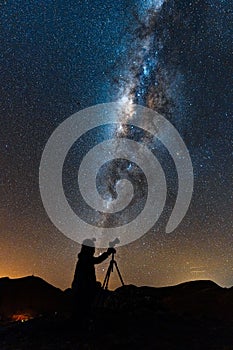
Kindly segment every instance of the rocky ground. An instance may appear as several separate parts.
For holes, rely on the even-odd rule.
[[[159,311],[157,313],[147,310],[141,310],[134,313],[118,311],[113,313],[112,310],[98,310],[92,320],[82,329],[78,323],[64,318],[47,318],[43,317],[23,323],[15,323],[7,326],[1,329],[0,342],[0,346],[1,350],[32,350],[68,349],[176,349],[216,349],[221,350],[233,349],[233,324],[223,324],[209,320],[195,320],[166,313]]]

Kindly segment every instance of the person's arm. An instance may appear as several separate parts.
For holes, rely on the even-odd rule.
[[[94,264],[99,264],[108,258],[111,254],[116,252],[114,248],[108,248],[107,252],[105,252],[99,256],[97,257],[93,257],[93,260]]]

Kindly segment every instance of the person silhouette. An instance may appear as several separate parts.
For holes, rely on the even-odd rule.
[[[76,266],[73,280],[72,284],[73,306],[73,312],[75,317],[79,316],[87,318],[90,314],[90,312],[95,301],[98,291],[98,285],[96,281],[95,264],[99,264],[108,258],[112,254],[116,252],[115,248],[110,247],[108,250],[97,257],[94,256],[95,248],[94,239],[85,239],[82,244],[81,250],[78,256],[78,260]]]

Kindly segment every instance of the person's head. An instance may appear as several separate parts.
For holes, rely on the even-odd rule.
[[[83,253],[89,255],[94,255],[95,251],[95,245],[94,243],[95,239],[85,239],[82,244],[81,253]]]

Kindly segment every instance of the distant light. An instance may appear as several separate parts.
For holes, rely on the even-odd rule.
[[[14,322],[25,322],[31,320],[29,319],[33,319],[33,317],[29,314],[15,314],[11,316],[11,320]]]

